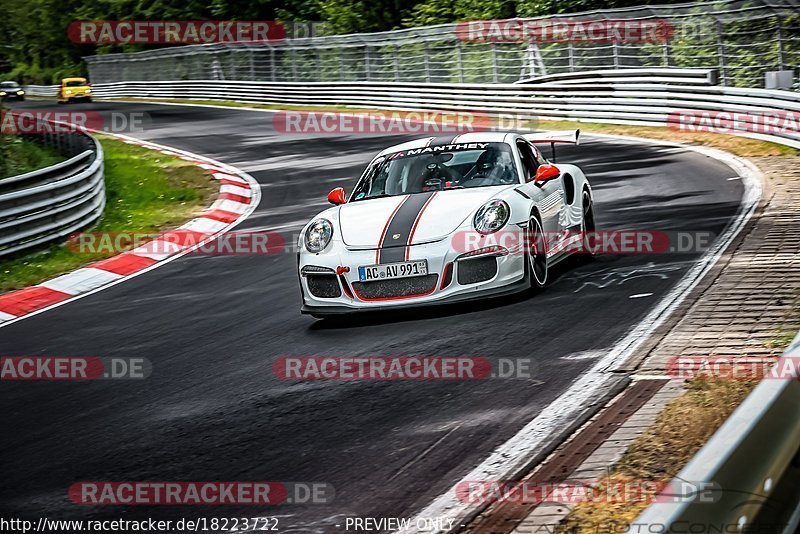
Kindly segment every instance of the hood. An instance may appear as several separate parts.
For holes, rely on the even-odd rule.
[[[510,186],[495,186],[466,189],[459,189],[397,196],[352,202],[340,206],[339,221],[342,238],[346,246],[360,248],[378,248],[383,239],[384,247],[405,246],[409,240],[412,245],[440,240],[451,234],[482,205]]]

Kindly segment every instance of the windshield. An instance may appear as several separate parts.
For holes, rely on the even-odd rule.
[[[413,149],[380,157],[372,164],[354,190],[352,200],[362,200],[371,198],[409,194],[439,190],[481,187],[513,184],[518,182],[511,147],[505,143],[469,143]]]
[[[67,87],[77,87],[86,86],[87,82],[84,80],[76,80],[72,81],[68,81],[63,84]]]
[[[20,89],[19,85],[15,82],[4,82],[0,83],[0,89]]]

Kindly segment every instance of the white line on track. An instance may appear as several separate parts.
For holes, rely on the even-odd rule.
[[[631,376],[632,381],[653,380],[669,380],[673,378],[668,375],[664,374],[658,374],[652,373],[648,374],[644,373],[642,374],[635,374]]]

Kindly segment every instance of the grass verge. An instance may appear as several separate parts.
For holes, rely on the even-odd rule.
[[[598,481],[597,487],[636,487],[645,482],[668,483],[689,460],[709,439],[751,391],[758,381],[706,380],[695,380],[687,384],[687,392],[669,403],[659,415],[653,425],[633,442],[612,472]],[[648,502],[605,502],[601,499],[579,503],[559,527],[559,532],[581,532],[590,527],[606,532],[624,532],[624,527],[631,523],[647,506]]]
[[[800,151],[794,148],[770,142],[738,136],[718,133],[680,131],[665,127],[658,127],[589,123],[566,121],[544,121],[539,124],[539,128],[545,130],[555,130],[580,128],[582,132],[591,132],[612,135],[620,135],[642,137],[659,140],[684,143],[690,145],[708,146],[726,151],[740,157],[799,155]]]
[[[19,136],[0,134],[0,178],[22,174],[53,165],[66,159],[54,151]]]
[[[153,233],[179,226],[209,204],[216,191],[209,174],[195,165],[175,157],[162,154],[153,150],[129,144],[104,136],[99,136],[105,155],[105,181],[107,193],[107,204],[101,221],[90,232],[130,232]],[[97,260],[114,255],[114,253],[85,254],[74,251],[61,244],[27,255],[0,262],[0,292],[26,287],[70,271]]]
[[[631,444],[623,456],[610,473],[599,480],[597,485],[600,490],[604,487],[614,488],[625,487],[626,482],[633,487],[638,487],[644,482],[669,483],[711,437],[758,383],[758,380],[715,380],[697,379],[687,383],[685,394],[671,401],[658,416],[654,424]],[[592,529],[605,532],[624,532],[629,524],[648,506],[647,502],[598,502],[583,502],[576,506],[558,528],[559,532],[579,532]],[[764,344],[782,349],[790,344],[797,332],[794,328],[789,331],[779,328],[775,336]],[[787,315],[787,324],[795,325],[800,318],[800,307],[794,306]]]

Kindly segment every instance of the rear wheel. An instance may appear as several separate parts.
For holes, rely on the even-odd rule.
[[[583,252],[585,257],[590,259],[595,256],[595,251],[596,235],[595,237],[596,228],[593,209],[593,202],[588,192],[584,192],[582,205],[583,207],[583,214],[581,226],[582,233],[581,237],[583,245]]]
[[[546,242],[544,232],[538,216],[532,215],[529,221],[528,228],[528,238],[526,241],[526,249],[525,254],[530,278],[531,288],[536,290],[544,288],[547,282],[548,274],[548,270],[546,250]]]

